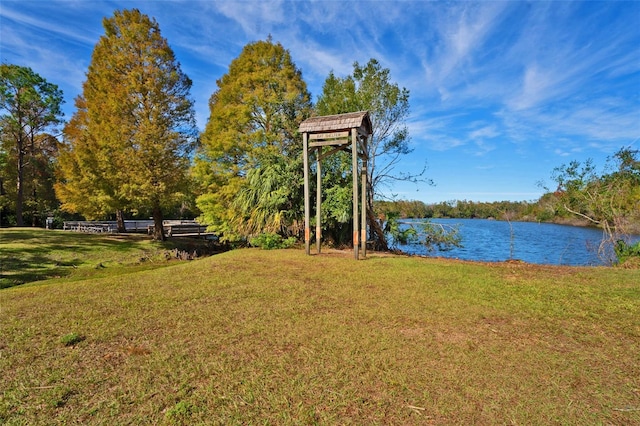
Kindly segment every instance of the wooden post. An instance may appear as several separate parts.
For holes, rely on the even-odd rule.
[[[358,165],[357,132],[356,128],[352,128],[351,133],[352,157],[353,195],[353,238],[354,256],[357,261],[359,258],[359,226],[358,203],[359,202],[358,195]]]
[[[322,235],[321,226],[321,214],[322,192],[321,185],[322,181],[321,168],[321,161],[322,147],[318,147],[316,153],[317,158],[316,159],[317,186],[316,201],[316,241],[317,253],[320,254],[321,252],[321,239]]]
[[[362,179],[362,189],[363,193],[362,197],[363,213],[362,217],[363,225],[363,244],[362,244],[364,255],[366,258],[367,231],[368,215],[374,212],[369,212],[368,197],[373,195],[368,192],[369,188],[368,181],[369,177],[368,172],[368,157],[369,153],[368,148],[371,141],[372,135],[368,134],[363,137],[363,167],[364,169]]]
[[[367,201],[367,161],[364,155],[362,159],[361,184],[361,189],[362,193],[361,198],[361,248],[363,257],[366,257],[367,228],[367,210],[368,206]]]
[[[309,175],[308,141],[308,133],[304,131],[303,136],[303,148],[304,180],[304,197],[305,219],[304,230],[305,246],[306,254],[310,256],[310,206]]]

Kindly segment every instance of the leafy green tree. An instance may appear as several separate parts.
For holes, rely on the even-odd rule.
[[[373,129],[372,137],[368,145],[367,184],[368,223],[372,234],[371,238],[376,242],[377,249],[386,250],[388,246],[381,223],[374,214],[374,198],[382,195],[382,189],[394,181],[418,181],[423,174],[413,175],[405,173],[397,169],[403,157],[412,152],[409,143],[409,136],[405,121],[409,113],[409,91],[405,88],[401,88],[390,79],[390,70],[382,67],[377,60],[371,58],[366,65],[362,66],[356,61],[353,66],[353,74],[342,78],[336,77],[332,71],[325,81],[322,93],[316,104],[316,110],[319,115],[328,115],[359,111],[369,111]],[[346,157],[331,157],[322,163],[324,174],[336,174],[343,170],[339,163],[347,161]]]
[[[327,177],[332,175],[326,175],[323,179],[324,197],[322,204],[322,215],[321,220],[323,228],[323,235],[326,241],[336,246],[347,244],[352,237],[352,186],[343,181],[341,184],[326,184]]]
[[[231,240],[266,231],[294,233],[300,217],[302,174],[291,168],[301,156],[301,145],[297,131],[300,123],[310,115],[311,107],[310,97],[300,71],[293,62],[289,52],[279,43],[274,43],[270,39],[246,45],[239,56],[231,62],[228,72],[217,81],[217,89],[210,98],[210,118],[201,137],[202,149],[196,160],[195,173],[202,185],[202,195],[198,197],[197,204],[202,213],[201,220],[209,225],[210,229],[221,234],[223,239]]]
[[[58,208],[59,204],[54,192],[53,188],[55,176],[54,170],[58,153],[58,148],[60,144],[57,138],[47,133],[44,133],[37,136],[33,142],[32,152],[31,157],[25,169],[24,196],[23,216],[26,220],[31,219],[31,226],[40,226],[44,224],[47,215],[52,213]]]
[[[5,191],[5,185],[4,187],[5,178],[3,172],[6,166],[7,156],[6,152],[0,144],[0,227],[4,226],[5,220],[5,209],[8,202]]]
[[[2,149],[6,157],[5,165],[12,164],[16,174],[9,173],[6,169],[3,173],[11,177],[15,184],[15,194],[14,198],[16,221],[17,226],[24,226],[23,212],[24,208],[26,181],[37,179],[37,175],[46,172],[37,167],[38,160],[50,153],[44,147],[52,145],[50,138],[44,135],[46,131],[61,123],[63,114],[60,107],[63,102],[63,93],[57,86],[48,82],[28,67],[8,64],[0,64],[0,73],[0,129]],[[27,175],[30,170],[32,175]]]
[[[352,195],[351,155],[340,152],[324,159],[322,163],[322,180],[323,196],[321,210],[322,215],[321,220],[323,239],[334,246],[350,245],[353,234],[352,223],[353,193]],[[315,161],[310,167],[315,168]],[[316,182],[313,180],[312,185]]]
[[[607,159],[610,172],[598,172],[591,159],[583,163],[573,161],[554,170],[554,180],[558,183],[558,188],[555,192],[559,205],[568,212],[602,228],[605,235],[599,247],[598,254],[606,260],[611,260],[613,247],[620,241],[628,244],[632,224],[640,222],[640,162],[638,158],[639,151],[623,148]]]
[[[58,182],[55,186],[55,190],[58,197],[62,202],[62,210],[73,213],[79,212],[86,218],[92,220],[104,218],[113,213],[117,212],[118,226],[119,232],[125,232],[123,211],[128,205],[128,200],[119,195],[119,184],[114,184],[113,179],[117,172],[117,165],[111,161],[106,147],[100,145],[98,141],[89,130],[89,120],[86,102],[82,96],[75,99],[76,112],[64,128],[63,133],[65,142],[62,146],[57,165]]]
[[[260,166],[248,171],[245,184],[238,193],[231,205],[233,210],[239,214],[238,231],[243,235],[257,235],[261,233],[267,233],[285,235],[295,233],[300,226],[298,222],[301,214],[300,208],[303,204],[302,160],[300,156],[290,159],[279,155],[275,155],[270,158],[263,158]]]
[[[76,101],[78,110],[65,130],[68,145],[65,149],[60,171],[61,181],[57,189],[64,208],[91,216],[103,214],[108,210],[150,210],[154,220],[154,239],[164,240],[163,210],[182,199],[181,190],[186,187],[190,158],[197,140],[193,104],[190,94],[192,82],[182,71],[166,39],[162,37],[157,22],[137,10],[115,11],[113,17],[103,19],[105,33],[95,46],[81,98]]]

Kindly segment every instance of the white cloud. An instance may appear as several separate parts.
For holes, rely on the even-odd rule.
[[[313,40],[295,41],[289,46],[294,60],[303,70],[306,76],[313,76],[323,82],[332,70],[338,76],[344,76],[349,74],[353,71],[352,62],[344,52],[328,47],[323,46]],[[321,93],[315,93],[317,96]]]
[[[256,1],[252,2],[244,1],[224,1],[215,3],[216,9],[222,14],[228,18],[238,23],[243,29],[246,35],[251,38],[257,37],[260,38],[264,37],[265,32],[269,33],[275,25],[286,22],[286,14],[283,1],[279,0],[271,0],[269,1]]]
[[[571,155],[572,153],[572,151],[567,151],[563,149],[559,148],[557,148],[553,150],[554,154],[555,154],[562,157],[567,157]]]
[[[87,26],[83,27],[62,25],[56,20],[45,19],[36,17],[36,15],[19,12],[17,8],[2,7],[0,10],[0,17],[2,20],[9,20],[18,25],[11,28],[21,28],[23,33],[28,33],[34,36],[43,31],[63,38],[67,40],[89,45],[94,44],[97,38],[95,33],[88,30]],[[8,30],[3,32],[3,39],[2,43],[6,48],[8,43],[4,39]],[[6,21],[2,26],[7,25]]]
[[[504,14],[509,8],[508,2],[485,2],[483,3],[458,3],[446,8],[439,7],[435,4],[429,7],[429,20],[424,26],[426,31],[431,33],[426,38],[431,43],[422,45],[422,50],[418,49],[416,53],[420,57],[426,86],[430,87],[444,95],[442,99],[447,100],[451,94],[457,91],[468,82],[477,80],[478,64],[478,56],[482,55],[486,42],[495,31],[504,18]]]
[[[425,118],[409,121],[407,125],[410,134],[414,145],[423,149],[427,149],[437,151],[446,151],[466,144],[465,140],[457,136],[452,134],[449,130],[453,125],[456,115],[448,116],[429,118]]]
[[[535,106],[543,100],[551,96],[554,83],[554,78],[549,71],[540,70],[535,64],[527,67],[524,73],[521,91],[512,99],[507,102],[510,108],[517,110],[527,109]]]
[[[468,137],[473,140],[478,139],[487,139],[494,138],[500,135],[500,133],[497,129],[495,125],[485,125],[470,132]]]

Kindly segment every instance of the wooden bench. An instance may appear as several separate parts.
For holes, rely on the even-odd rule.
[[[196,224],[179,224],[175,225],[169,225],[165,226],[165,231],[168,237],[176,236],[181,235],[200,235],[206,233],[207,227],[202,225]]]

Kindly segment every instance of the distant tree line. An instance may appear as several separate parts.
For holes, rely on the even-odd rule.
[[[386,215],[390,212],[397,212],[401,218],[449,218],[513,220],[529,220],[544,221],[549,219],[553,216],[536,202],[523,201],[519,202],[510,201],[490,202],[478,202],[463,200],[454,200],[436,203],[426,203],[414,200],[397,200],[393,201],[381,200],[375,202],[376,212],[381,215]]]

